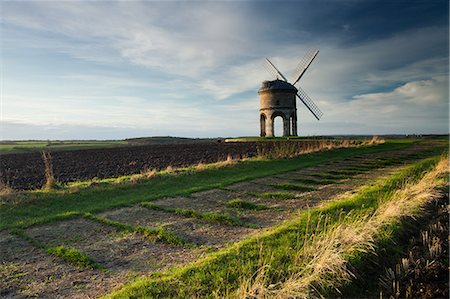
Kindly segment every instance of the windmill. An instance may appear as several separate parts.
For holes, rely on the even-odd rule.
[[[302,102],[318,121],[324,115],[316,105],[301,87],[297,84],[303,76],[317,55],[319,51],[315,49],[311,49],[300,62],[295,70],[293,84],[289,83],[286,78],[267,57],[265,60],[266,64],[266,69],[277,79],[272,81],[264,81],[258,92],[260,96],[260,114],[261,136],[265,136],[269,137],[274,136],[274,118],[280,115],[283,119],[283,136],[297,136],[297,120],[296,97]]]

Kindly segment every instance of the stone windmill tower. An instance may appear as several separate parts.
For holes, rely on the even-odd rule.
[[[258,92],[260,99],[260,136],[265,137],[274,137],[274,119],[279,116],[283,118],[283,136],[297,136],[297,118],[296,97],[298,97],[318,121],[323,114],[320,110],[303,90],[299,87],[294,87],[306,71],[319,52],[318,50],[310,50],[305,57],[299,64],[296,70],[295,80],[293,84],[289,83],[282,73],[276,68],[270,60],[266,58],[267,70],[278,79],[271,81],[264,81]],[[283,80],[279,80],[280,76]]]

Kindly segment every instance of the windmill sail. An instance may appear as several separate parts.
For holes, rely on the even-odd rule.
[[[265,62],[263,65],[266,70],[272,75],[274,79],[276,79],[280,76],[279,75],[275,69],[274,69],[273,65],[269,64],[269,63],[266,59]]]
[[[275,66],[268,58],[265,59],[266,63],[265,66],[268,71],[277,78],[280,77],[286,82],[293,86],[295,89],[294,85],[298,82],[317,55],[319,51],[313,49],[308,52],[297,68],[298,77],[294,84],[290,84],[286,78]],[[297,87],[298,91],[296,95],[314,116],[318,121],[322,117],[323,113],[315,104],[301,87]]]
[[[303,103],[308,109],[315,117],[319,121],[323,114],[322,112],[315,104],[301,87],[298,87],[298,93],[296,94],[297,96]]]
[[[293,84],[291,85],[294,85],[299,81],[313,61],[319,52],[319,50],[311,49],[305,56],[301,62],[299,64],[296,69],[296,76],[293,78],[296,78]]]
[[[284,76],[274,65],[267,57],[266,59],[266,63],[267,61],[268,65],[270,65],[273,70],[275,70],[275,71],[285,82],[289,82],[288,81]]]

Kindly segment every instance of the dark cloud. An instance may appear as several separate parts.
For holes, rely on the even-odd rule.
[[[322,40],[326,38],[334,38],[342,44],[351,44],[365,42],[377,39],[386,38],[402,32],[424,27],[443,26],[447,27],[449,4],[448,0],[399,0],[395,1],[389,0],[342,1],[308,0],[306,1],[274,2],[264,2],[250,6],[253,11],[269,24],[273,22],[273,30],[267,34],[268,38],[277,38],[281,41],[304,39],[315,40]]]

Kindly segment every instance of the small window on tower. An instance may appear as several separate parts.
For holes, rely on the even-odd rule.
[[[276,102],[276,105],[280,105],[280,101],[278,99]]]

